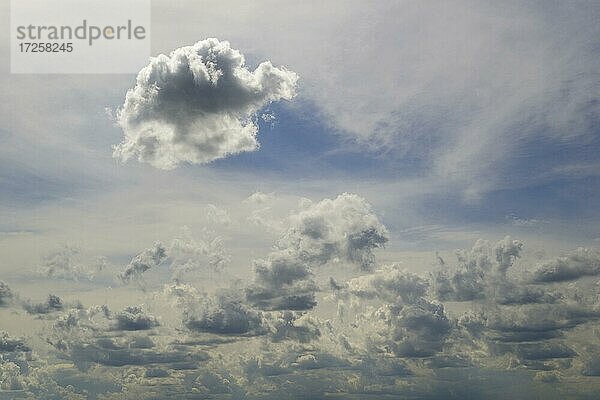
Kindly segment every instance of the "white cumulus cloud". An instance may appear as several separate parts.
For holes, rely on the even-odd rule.
[[[283,68],[277,68],[268,61],[262,62],[253,72],[247,68],[243,54],[230,46],[229,42],[211,38],[174,50],[169,56],[162,54],[151,59],[149,64],[139,72],[134,88],[128,91],[124,105],[117,111],[117,120],[124,132],[124,139],[119,145],[115,146],[113,156],[123,161],[134,158],[162,169],[172,169],[182,162],[202,164],[237,153],[256,150],[259,146],[256,136],[259,129],[255,121],[257,112],[269,103],[283,99],[288,100],[294,98],[298,74]]]

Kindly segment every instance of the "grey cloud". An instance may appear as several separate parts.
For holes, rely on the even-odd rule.
[[[158,319],[152,315],[146,314],[141,306],[129,306],[122,311],[116,314],[114,318],[116,321],[116,329],[129,331],[146,330],[153,328],[160,325]]]
[[[234,289],[220,290],[214,295],[203,294],[188,285],[172,285],[167,288],[167,292],[176,298],[178,305],[182,308],[184,325],[192,331],[224,335],[242,335],[246,336],[267,335],[275,342],[286,340],[294,340],[302,343],[306,343],[319,337],[321,333],[319,327],[320,323],[309,315],[288,311],[270,313],[257,310],[246,303],[246,298]],[[288,303],[287,302],[285,309],[295,308]]]
[[[20,375],[20,367],[16,363],[10,362],[0,362],[0,390],[5,391],[18,391],[23,390],[23,384]]]
[[[23,306],[29,314],[48,314],[54,312],[62,311],[66,307],[60,297],[50,294],[45,302],[37,303],[33,303],[29,301],[24,303]]]
[[[232,282],[230,287],[205,293],[180,281],[167,285],[164,290],[174,298],[182,326],[172,326],[169,319],[158,329],[159,318],[146,313],[141,307],[132,306],[113,313],[105,306],[68,310],[56,318],[47,338],[58,357],[71,361],[87,376],[100,370],[123,376],[115,381],[128,389],[114,393],[114,398],[137,398],[132,387],[157,388],[155,392],[139,392],[137,397],[176,396],[191,388],[199,397],[282,397],[287,390],[296,390],[300,397],[317,397],[334,391],[341,395],[399,396],[418,393],[442,393],[441,397],[454,392],[442,384],[447,374],[479,368],[483,371],[519,369],[539,386],[579,374],[596,376],[598,369],[594,359],[597,350],[585,347],[593,333],[581,338],[582,328],[597,329],[600,313],[594,302],[597,295],[589,282],[571,282],[569,287],[533,285],[513,278],[526,263],[514,265],[524,249],[522,242],[507,237],[494,244],[479,240],[471,250],[459,252],[457,266],[445,262],[438,267],[447,273],[448,299],[470,299],[471,303],[445,305],[432,300],[429,296],[441,297],[439,276],[424,277],[404,270],[400,264],[375,266],[357,262],[344,251],[344,238],[368,225],[375,226],[374,219],[353,201],[341,202],[367,219],[354,218],[351,211],[339,212],[332,200],[308,205],[290,218],[290,228],[265,259],[254,261],[254,280],[250,283]],[[166,249],[161,244],[138,255],[129,264],[141,273],[169,260],[205,259],[205,252],[195,253],[199,242],[182,240]],[[341,283],[331,277],[332,296],[323,299],[323,315],[335,312],[327,302],[335,299],[342,308],[349,302],[348,314],[321,321],[321,310],[313,311],[319,290],[313,273],[339,262],[346,275],[366,268],[370,271]],[[32,311],[43,313],[66,307],[62,301],[51,300],[30,307]],[[426,375],[439,387],[416,392],[410,386]],[[348,225],[332,235],[328,226],[342,214]],[[10,387],[26,386],[25,374],[15,375]],[[454,318],[456,310],[471,306],[476,312]],[[13,339],[5,348],[26,349]],[[482,291],[473,296],[465,288],[468,284]],[[311,211],[311,217],[297,217],[304,211]],[[327,212],[316,211],[314,205],[326,208]],[[361,251],[374,247],[355,245]],[[163,322],[171,316],[157,314]],[[317,378],[320,386],[309,386]],[[336,242],[334,251],[327,245]]]
[[[289,311],[285,311],[269,317],[266,321],[271,331],[270,336],[274,342],[285,340],[294,340],[303,343],[308,343],[321,337],[320,322],[307,314],[301,314]]]
[[[579,248],[566,256],[559,257],[554,260],[544,263],[534,272],[533,281],[539,283],[546,283],[568,281],[575,280],[587,276],[593,276],[600,275],[600,253],[596,250],[584,248]]]
[[[433,288],[437,298],[441,300],[468,301],[483,297],[485,284],[484,277],[487,271],[491,270],[492,261],[490,257],[489,243],[486,241],[478,240],[470,251],[460,251],[456,253],[458,261],[458,268],[450,273],[446,265],[441,265],[442,269],[434,273],[433,278]]]
[[[145,377],[150,378],[159,378],[166,377],[170,376],[168,371],[161,368],[150,368],[145,371]]]
[[[145,250],[134,257],[126,267],[119,275],[119,277],[123,283],[128,283],[135,279],[139,279],[146,271],[159,265],[167,258],[167,252],[165,247],[160,242],[156,242],[153,247]]]
[[[586,376],[593,376],[600,377],[600,347],[596,344],[589,344],[585,347],[585,351],[582,356],[583,362],[582,370],[582,374]]]
[[[346,360],[333,354],[329,353],[325,350],[320,350],[312,348],[308,348],[303,345],[290,345],[280,350],[269,352],[261,355],[252,357],[246,360],[242,363],[245,373],[249,380],[255,385],[261,383],[261,379],[268,379],[281,377],[286,378],[291,378],[299,375],[304,371],[321,371],[321,374],[326,374],[326,370],[337,370],[352,369],[352,364]]]
[[[541,302],[549,298],[535,289],[524,286],[524,283],[511,281],[507,276],[508,270],[521,255],[523,243],[508,236],[492,246],[488,241],[478,240],[470,251],[456,251],[458,264],[454,269],[445,263],[441,263],[438,269],[432,273],[432,288],[435,295],[439,300],[462,301],[470,301],[488,298],[504,304],[512,303],[517,304],[532,302]]]
[[[55,347],[62,350],[66,349],[71,341],[75,341],[79,340],[80,336],[98,332],[106,331],[110,329],[110,322],[111,312],[107,305],[95,306],[87,308],[78,308],[66,310],[53,321],[52,329],[48,331],[46,340]]]
[[[313,279],[312,269],[333,262],[344,262],[358,265],[363,269],[371,269],[375,261],[373,250],[384,245],[387,240],[387,230],[364,199],[354,194],[343,193],[334,199],[325,199],[315,204],[309,203],[300,211],[290,216],[288,228],[277,244],[277,250],[271,252],[265,260],[255,260],[254,264],[255,276],[254,281],[246,290],[248,300],[258,307],[269,310],[305,310],[313,308],[316,304],[315,293],[318,289]]]
[[[118,121],[126,137],[114,150],[114,157],[125,161],[133,157],[161,169],[171,169],[183,162],[202,164],[237,153],[255,150],[260,146],[256,138],[258,127],[254,119],[257,112],[269,103],[283,99],[288,100],[294,97],[298,75],[284,68],[276,68],[268,61],[261,63],[253,72],[246,67],[244,56],[227,42],[211,38],[175,50],[168,56],[162,54],[151,59],[150,64],[139,72],[135,87],[128,91],[123,107],[118,112]]]
[[[4,281],[0,281],[0,307],[9,305],[11,303],[15,296],[14,292],[12,291],[8,285]]]
[[[246,397],[244,389],[237,382],[236,377],[227,371],[219,370],[208,370],[203,372],[195,379],[194,384],[198,385],[198,391],[204,396],[208,394],[213,394],[229,396],[234,399],[242,399]]]
[[[451,324],[445,314],[444,307],[440,304],[424,302],[417,305],[413,305],[405,307],[401,310],[396,321],[397,327],[404,328],[401,336],[396,339],[397,343],[394,344],[394,352],[401,356],[418,357],[431,355],[441,350],[444,342],[451,329]],[[393,335],[399,335],[398,330]]]
[[[254,305],[267,310],[300,310],[311,309],[316,305],[315,294],[318,288],[312,278],[312,273],[308,265],[298,258],[296,254],[286,251],[270,253],[268,260],[255,260],[254,264],[255,274],[254,282],[246,288],[246,298]]]
[[[264,282],[274,287],[279,287],[285,285],[290,285],[299,280],[305,280],[311,277],[312,273],[306,263],[293,257],[296,256],[290,252],[282,251],[275,253],[270,253],[270,260],[259,260],[255,261],[255,268],[256,280],[260,282]]]
[[[529,286],[522,282],[498,281],[494,289],[494,299],[498,304],[505,305],[516,305],[533,304],[537,303],[542,304],[549,303],[553,303],[559,300],[562,296],[560,293],[551,291],[544,288],[534,287]]]
[[[339,291],[344,289],[347,288],[347,285],[342,283],[339,283],[334,277],[330,277],[329,280],[329,286],[331,290],[335,291]]]
[[[282,221],[273,217],[272,215],[272,211],[270,207],[263,207],[256,209],[252,210],[246,220],[252,224],[266,229],[268,231],[279,233],[283,230],[284,225]]]
[[[536,226],[543,223],[547,223],[549,221],[535,219],[531,218],[524,218],[514,214],[510,214],[505,216],[505,219],[513,225],[519,227],[531,227]]]
[[[201,352],[192,353],[188,352],[176,351],[173,349],[156,350],[150,349],[113,348],[105,347],[100,344],[92,343],[75,343],[69,349],[69,358],[83,368],[87,368],[89,363],[95,363],[103,365],[117,367],[131,365],[139,365],[166,364],[173,368],[190,363],[195,366],[208,359],[208,354]]]
[[[25,340],[21,338],[12,338],[8,333],[4,331],[0,331],[0,352],[14,352],[18,351],[25,352],[30,351],[30,347],[25,344]]]
[[[46,339],[58,352],[59,356],[73,361],[82,371],[86,371],[94,365],[101,365],[113,367],[119,367],[135,365],[162,365],[174,369],[191,367],[196,368],[200,362],[205,361],[210,357],[200,349],[193,349],[182,350],[170,345],[164,345],[158,346],[144,331],[158,326],[158,321],[155,317],[145,314],[141,307],[127,307],[121,312],[114,314],[105,306],[95,306],[87,309],[70,310],[54,321],[52,329],[47,335]]]
[[[349,281],[340,290],[341,294],[345,292],[359,298],[379,298],[385,301],[396,304],[414,304],[425,295],[429,286],[429,282],[415,274],[402,269],[399,265],[390,265],[376,271],[372,274],[360,276]]]
[[[557,341],[543,341],[545,342],[533,343],[526,343],[510,344],[502,343],[494,347],[497,347],[493,350],[502,354],[507,352],[511,352],[515,354],[519,357],[526,360],[542,360],[566,358],[571,358],[577,355],[575,351],[564,343]]]
[[[96,305],[86,309],[80,306],[67,310],[55,320],[53,326],[55,333],[60,340],[66,333],[89,332],[130,331],[138,331],[151,329],[160,325],[158,318],[145,312],[142,306],[127,306],[121,312],[114,313],[105,305],[100,306]]]
[[[520,257],[523,246],[522,242],[517,240],[513,240],[510,236],[506,236],[506,237],[495,244],[494,251],[498,265],[497,269],[500,274],[505,275],[507,270],[511,267],[516,259]]]
[[[317,203],[309,205],[306,209],[290,216],[290,226],[278,244],[279,248],[286,248],[295,250],[301,259],[312,264],[324,264],[337,259],[358,264],[364,269],[369,269],[374,265],[374,259],[373,250],[383,246],[388,240],[388,233],[386,228],[379,220],[369,204],[363,198],[354,194],[344,193],[333,199],[325,199]]]
[[[405,361],[398,358],[387,358],[367,358],[361,361],[360,369],[369,377],[376,379],[380,377],[408,377],[413,375],[413,373]]]
[[[220,334],[253,334],[263,331],[261,314],[248,306],[240,300],[232,301],[221,296],[215,300],[211,299],[202,303],[200,309],[188,311],[184,321],[185,325],[190,329],[196,331]]]
[[[367,342],[369,350],[375,353],[389,354],[401,357],[415,358],[428,357],[440,352],[452,329],[452,325],[445,312],[443,305],[422,299],[416,303],[406,306],[390,304],[385,304],[373,311],[361,316],[361,322],[356,324],[356,329],[368,329]]]
[[[496,341],[507,342],[520,342],[541,340],[563,336],[564,332],[584,323],[600,319],[600,312],[585,306],[570,304],[532,304],[514,309],[490,309],[485,312],[486,326],[490,338]]]
[[[246,304],[242,294],[233,290],[223,290],[214,295],[209,295],[199,292],[191,286],[187,285],[175,284],[166,287],[165,291],[170,296],[174,297],[183,314],[183,324],[192,331],[220,334],[241,335],[254,335],[264,333],[263,318],[262,314]]]

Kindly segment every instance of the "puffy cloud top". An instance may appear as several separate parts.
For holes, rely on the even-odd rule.
[[[311,269],[335,261],[341,261],[358,265],[364,269],[370,269],[375,261],[373,249],[380,247],[387,241],[387,230],[378,219],[367,202],[358,195],[344,193],[333,199],[325,199],[317,203],[307,205],[306,209],[290,216],[288,229],[277,244],[278,249],[270,253],[266,260],[254,260],[255,278],[253,284],[247,288],[246,294],[249,301],[260,308],[268,310],[307,310],[316,306],[315,293],[317,289]]]
[[[336,259],[340,259],[356,263],[366,270],[373,266],[374,260],[373,249],[383,246],[388,240],[388,231],[372,210],[366,200],[355,194],[344,193],[333,199],[325,199],[292,216],[290,220],[290,226],[285,236],[280,242],[280,247],[294,248],[302,259],[310,263],[323,264]]]
[[[120,330],[133,331],[150,329],[159,325],[157,318],[151,315],[145,313],[141,306],[128,306],[123,311],[116,314],[116,328]]]
[[[161,264],[167,257],[167,252],[165,247],[160,242],[156,242],[153,247],[145,250],[134,257],[124,270],[119,274],[119,278],[125,283],[127,283],[134,279],[139,278],[144,272]]]
[[[270,310],[304,310],[313,308],[316,304],[315,295],[317,286],[313,279],[313,275],[308,265],[297,257],[295,253],[287,251],[272,252],[266,260],[254,260],[255,275],[254,283],[246,289],[246,296],[249,301],[260,308]]]
[[[218,296],[216,299],[208,298],[200,304],[201,308],[187,315],[185,322],[186,327],[194,331],[224,334],[244,334],[251,333],[255,334],[262,329],[262,322],[260,313],[245,304],[239,299],[235,299],[225,296]]]
[[[351,295],[361,298],[381,298],[391,302],[398,303],[413,304],[426,294],[429,284],[429,282],[415,274],[401,269],[398,265],[391,265],[383,268],[372,274],[360,276],[349,281],[342,290],[346,289]]]
[[[493,245],[485,240],[478,240],[469,251],[456,251],[458,266],[453,271],[441,260],[441,269],[433,273],[433,289],[437,298],[441,300],[460,301],[470,301],[485,298],[490,290],[496,296],[504,298],[499,302],[508,303],[518,303],[541,300],[543,293],[537,293],[526,288],[516,287],[507,281],[507,272],[521,255],[523,243],[507,236]]]
[[[252,334],[258,334],[264,332],[262,314],[244,303],[243,299],[239,292],[223,290],[213,296],[209,296],[203,293],[199,293],[196,289],[188,285],[173,284],[165,287],[165,291],[168,295],[176,300],[176,304],[182,309],[184,325],[190,330],[198,332],[206,332],[216,334],[229,334],[233,335]]]
[[[578,248],[577,250],[567,255],[545,263],[538,268],[534,274],[534,281],[542,283],[545,282],[557,282],[574,280],[586,276],[591,276],[600,275],[600,252],[589,249],[583,248]]]
[[[13,292],[10,288],[4,281],[0,281],[0,306],[4,306],[8,305],[13,298],[14,297],[14,293]]]
[[[125,161],[133,157],[162,169],[172,169],[182,162],[205,163],[237,153],[256,150],[259,144],[256,138],[258,128],[253,119],[258,111],[271,102],[294,97],[298,75],[284,68],[276,68],[268,61],[262,62],[253,72],[246,67],[243,54],[231,47],[229,42],[211,38],[175,50],[168,56],[163,54],[151,59],[150,63],[139,72],[134,88],[128,91],[124,104],[116,115],[126,137],[114,150],[114,157]]]

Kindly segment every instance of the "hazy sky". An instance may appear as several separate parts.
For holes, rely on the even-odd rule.
[[[138,75],[10,75],[8,32],[1,31],[0,109],[0,399],[197,399],[370,398],[461,399],[593,398],[600,389],[600,213],[597,199],[600,194],[600,4],[593,1],[389,1],[240,1],[152,1],[152,58]],[[3,24],[9,23],[9,1],[1,2]]]

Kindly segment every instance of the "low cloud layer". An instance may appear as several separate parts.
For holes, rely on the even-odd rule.
[[[243,54],[230,46],[229,42],[215,39],[206,39],[189,46],[176,49],[169,56],[162,54],[151,59],[150,64],[139,72],[135,87],[128,91],[124,104],[117,114],[118,121],[126,137],[114,150],[114,157],[123,161],[133,158],[162,169],[171,169],[182,163],[204,164],[229,155],[258,149],[256,115],[259,110],[273,101],[293,99],[298,78],[295,73],[284,68],[276,68],[268,60],[262,63],[253,71],[246,66]]]
[[[193,393],[192,397],[253,399],[286,398],[292,393],[299,398],[320,398],[331,392],[342,398],[390,397],[427,399],[494,398],[519,398],[565,385],[574,398],[589,398],[597,384],[600,316],[596,267],[597,250],[583,249],[540,263],[538,254],[533,258],[524,242],[509,236],[496,241],[477,240],[470,249],[456,251],[454,259],[431,252],[431,260],[438,260],[429,274],[401,261],[380,263],[374,255],[388,240],[387,230],[364,198],[347,193],[315,202],[304,200],[281,221],[281,234],[260,259],[242,259],[245,277],[230,275],[237,261],[221,262],[222,242],[192,237],[188,230],[166,247],[159,242],[136,255],[121,272],[121,279],[128,282],[167,268],[173,275],[158,273],[142,289],[131,286],[107,288],[105,293],[116,296],[120,305],[82,305],[50,295],[45,302],[19,301],[6,284],[0,286],[5,302],[1,312],[14,312],[44,327],[33,339],[0,333],[0,387],[11,394],[21,391],[33,398],[75,398],[129,399],[178,397],[182,393]],[[520,386],[507,394],[493,388],[506,381]],[[55,365],[40,363],[37,352],[47,359],[61,361]],[[229,227],[246,218],[244,214],[229,218]],[[477,393],[463,389],[466,382],[477,389]],[[208,271],[206,275],[191,274],[195,270]]]

